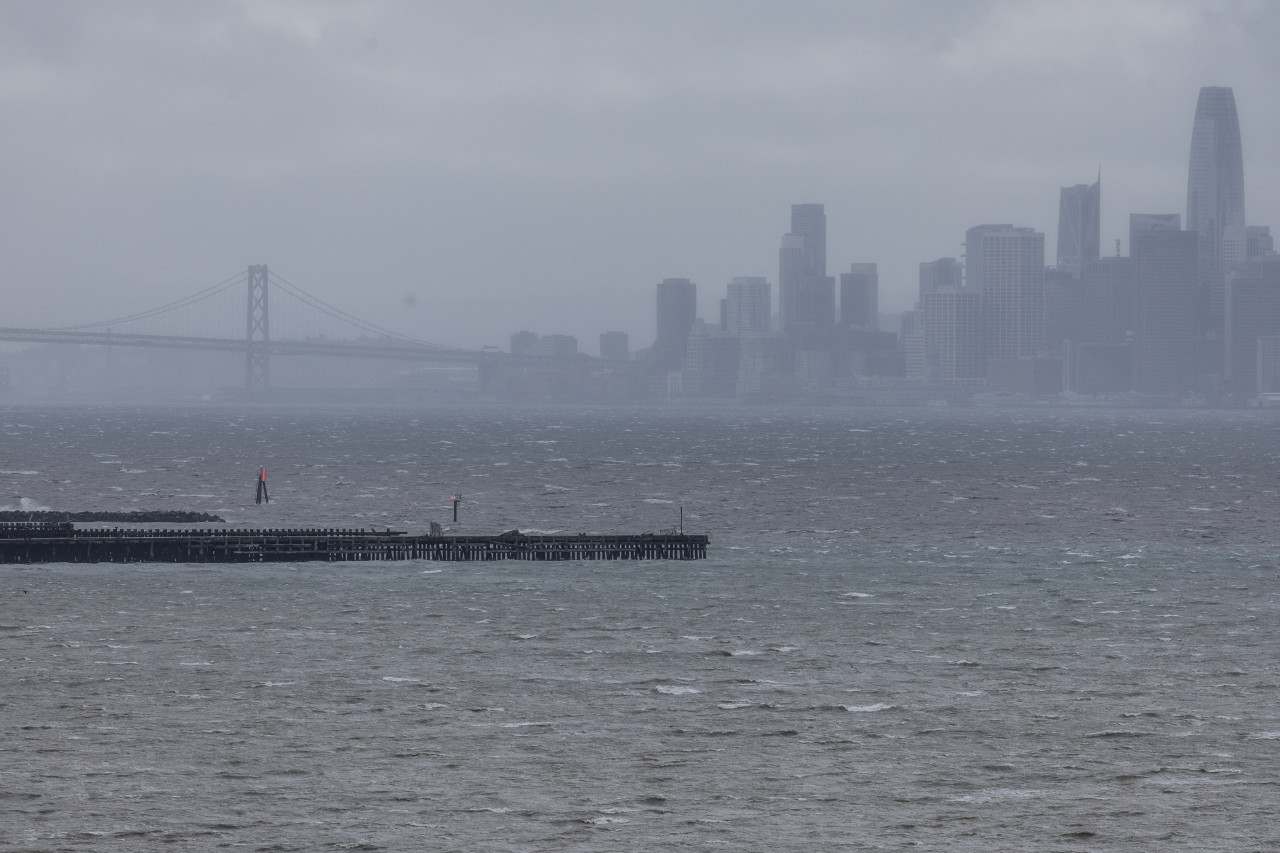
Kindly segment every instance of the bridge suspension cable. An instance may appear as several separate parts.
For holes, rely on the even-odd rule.
[[[199,303],[243,283],[248,273],[242,272],[188,296],[149,310],[109,320],[68,326],[50,327],[47,331],[73,331],[109,327],[151,318]]]
[[[368,333],[381,337],[434,349],[445,350],[462,351],[462,348],[445,346],[428,342],[414,337],[395,332],[360,319],[311,295],[301,288],[276,273],[268,271],[269,280],[282,288],[290,295],[333,319]]]

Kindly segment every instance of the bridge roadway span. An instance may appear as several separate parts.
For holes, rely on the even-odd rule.
[[[0,563],[109,562],[238,563],[242,562],[315,561],[431,560],[446,561],[534,560],[545,561],[662,559],[689,560],[705,558],[709,539],[706,535],[666,534],[608,535],[525,535],[514,532],[495,536],[434,536],[346,529],[76,529],[71,523],[0,523]]]
[[[249,348],[264,348],[268,354],[282,356],[330,356],[464,364],[478,364],[494,356],[494,352],[419,345],[405,342],[311,340],[303,341],[277,340],[250,343],[242,338],[218,338],[61,330],[47,330],[0,327],[0,341],[39,343],[187,349],[244,353]]]

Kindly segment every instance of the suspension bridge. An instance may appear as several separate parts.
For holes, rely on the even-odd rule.
[[[242,352],[245,356],[245,387],[251,393],[269,388],[271,356],[328,356],[481,366],[499,354],[492,351],[447,347],[414,338],[371,324],[313,296],[261,264],[183,298],[146,311],[104,321],[64,327],[37,329],[0,327],[0,341]]]

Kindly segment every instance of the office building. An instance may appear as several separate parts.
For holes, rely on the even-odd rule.
[[[1073,278],[1079,278],[1083,262],[1100,258],[1100,174],[1098,181],[1091,185],[1082,184],[1060,188],[1060,203],[1058,229],[1057,261],[1059,268],[1066,270]]]
[[[985,355],[988,362],[1034,358],[1041,354],[1044,344],[1044,235],[1030,228],[1007,225],[981,225],[968,230],[966,237],[966,287],[981,294],[985,332]]]
[[[903,355],[905,372],[908,379],[924,380],[925,371],[923,322],[921,316],[921,310],[918,304],[915,309],[904,312],[901,316],[899,343]]]
[[[791,231],[782,238],[779,255],[780,319],[783,332],[802,334],[835,325],[835,293],[834,280],[826,275],[826,219],[823,204],[796,204],[791,207]]]
[[[1224,342],[1224,377],[1227,389],[1235,403],[1244,404],[1259,393],[1258,342],[1260,338],[1280,336],[1280,257],[1272,256],[1233,267],[1227,274],[1225,289]]]
[[[513,356],[527,356],[532,355],[537,347],[539,338],[537,334],[531,331],[523,330],[512,334],[510,340],[510,351]]]
[[[1126,341],[1133,328],[1134,303],[1131,259],[1123,257],[1109,257],[1084,262],[1081,275],[1081,309],[1079,326],[1074,329],[1071,336],[1074,340],[1105,344],[1118,344]]]
[[[741,352],[741,338],[723,331],[700,320],[694,323],[687,342],[685,359],[682,368],[681,395],[689,397],[731,397],[736,393]]]
[[[1258,260],[1276,254],[1273,240],[1269,226],[1246,226],[1246,261]]]
[[[1044,350],[1053,357],[1061,356],[1063,342],[1076,336],[1082,324],[1083,304],[1083,289],[1079,274],[1074,274],[1065,267],[1046,267],[1044,285],[1045,341]]]
[[[943,258],[919,264],[919,301],[914,323],[919,340],[919,377],[931,384],[980,386],[985,373],[984,330],[980,291],[963,286],[963,266],[954,258]]]
[[[958,288],[963,286],[963,266],[956,258],[942,258],[931,262],[922,262],[919,266],[919,289],[921,294],[937,289],[947,287]]]
[[[721,330],[734,335],[761,335],[770,333],[772,296],[770,283],[763,277],[734,277],[727,287],[727,295],[721,302]]]
[[[869,330],[878,328],[878,268],[876,263],[853,263],[849,272],[840,275],[840,323],[846,327]]]
[[[657,369],[661,371],[680,371],[685,356],[686,344],[696,318],[696,285],[688,278],[668,278],[657,284],[657,334],[653,350]]]
[[[1199,353],[1200,288],[1197,273],[1198,236],[1196,232],[1180,230],[1180,214],[1130,214],[1130,254],[1134,292],[1133,369],[1133,390],[1145,394],[1182,397],[1192,391],[1200,364]]]
[[[1188,172],[1187,231],[1197,234],[1198,277],[1203,306],[1202,327],[1211,331],[1222,326],[1225,276],[1229,266],[1244,261],[1246,236],[1243,164],[1240,130],[1233,92],[1230,87],[1205,87],[1200,90],[1193,127]]]

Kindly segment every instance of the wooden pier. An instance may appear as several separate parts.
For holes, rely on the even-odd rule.
[[[706,558],[708,536],[673,533],[626,535],[525,535],[514,531],[496,536],[445,536],[409,535],[405,532],[326,528],[302,529],[77,529],[72,523],[0,523],[0,563],[107,562],[237,563],[241,562],[415,560],[458,561],[523,560],[558,561],[597,560],[690,560]]]

